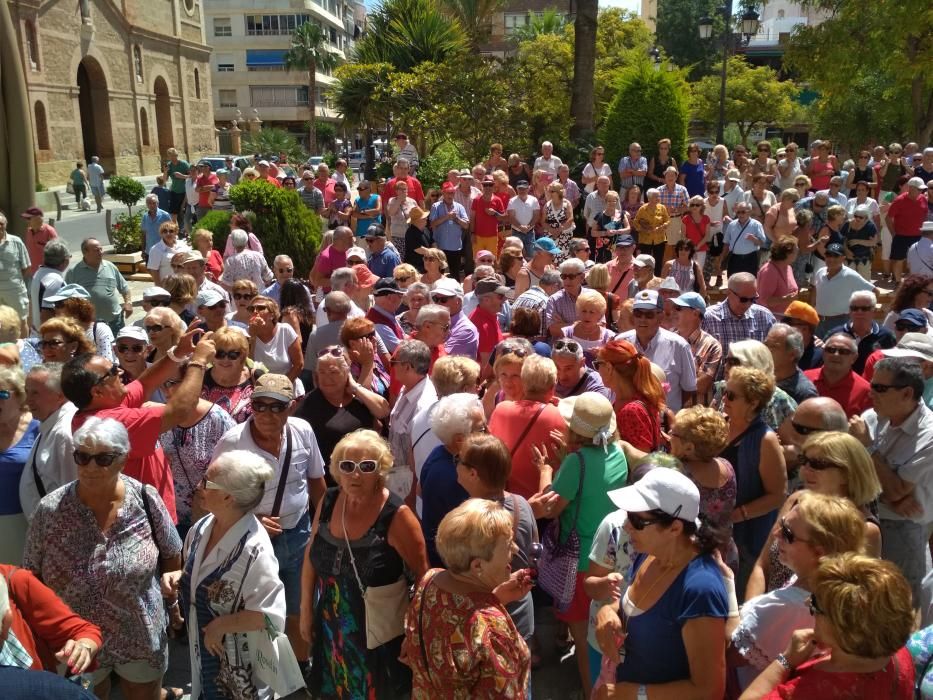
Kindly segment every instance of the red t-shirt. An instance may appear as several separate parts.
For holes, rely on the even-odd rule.
[[[830,387],[823,377],[824,368],[805,370],[804,374],[813,382],[819,394],[823,396],[835,399],[844,409],[848,417],[860,414],[872,406],[869,382],[850,371],[847,377]]]
[[[914,667],[910,652],[903,646],[892,658],[895,662],[886,664],[881,670],[869,673],[843,672],[831,672],[822,670],[821,666],[827,661],[827,656],[809,660],[800,665],[787,680],[782,682],[765,696],[763,700],[802,700],[810,698],[820,698],[824,700],[835,700],[845,698],[914,698]]]
[[[862,375],[863,378],[870,383],[872,381],[876,364],[885,357],[882,350],[878,349],[873,351],[866,359],[863,370]]]
[[[408,197],[414,199],[419,206],[423,206],[424,200],[424,195],[422,186],[419,180],[411,176],[404,178],[408,185]],[[384,188],[382,194],[382,200],[383,208],[387,207],[389,199],[396,197],[395,185],[398,180],[397,176],[389,179]]]
[[[336,197],[334,188],[336,183],[336,181],[330,178],[323,180],[316,178],[313,182],[313,184],[323,195],[325,206],[330,206]]]
[[[492,209],[499,214],[504,214],[505,209],[500,198],[494,196],[487,202],[483,197],[479,197],[473,200],[471,204],[471,208],[474,214],[474,235],[487,238],[497,236],[499,224],[499,220],[495,216],[489,215],[485,210]]]
[[[206,175],[197,176],[196,185],[197,188],[208,187],[212,188],[219,183],[218,177],[213,173],[209,173]],[[210,190],[198,192],[198,207],[208,207],[209,205]]]
[[[504,338],[496,315],[490,313],[481,307],[477,307],[469,316],[469,320],[476,326],[479,338],[478,349],[478,353],[491,353],[498,344]]]
[[[706,234],[707,229],[710,223],[710,218],[704,214],[698,224],[693,217],[688,214],[682,217],[682,221],[684,228],[684,233],[685,237],[697,246],[699,242]],[[705,244],[703,246],[695,248],[698,252],[707,251],[709,245]]]
[[[512,456],[512,467],[507,484],[507,490],[527,498],[539,491],[540,474],[532,461],[533,454],[532,447],[551,443],[550,433],[553,430],[564,431],[566,424],[557,407],[549,403],[539,414],[542,404],[537,401],[528,400],[510,401],[506,400],[496,405],[489,419],[489,431],[503,441]],[[527,428],[529,430],[519,444],[519,439]]]
[[[172,472],[159,443],[164,406],[142,406],[145,400],[143,385],[137,379],[126,386],[126,394],[120,406],[91,412],[84,410],[77,412],[73,419],[72,430],[77,431],[89,417],[112,418],[125,425],[130,437],[130,450],[123,471],[125,475],[152,486],[158,491],[174,523],[178,522],[176,511],[174,487]]]
[[[275,177],[271,175],[269,175],[264,179],[277,187],[281,188],[281,182]]]
[[[927,198],[922,196],[915,200],[911,197],[908,191],[896,197],[888,210],[887,216],[894,220],[895,225],[893,233],[897,235],[919,237],[920,229],[926,218],[928,208]]]

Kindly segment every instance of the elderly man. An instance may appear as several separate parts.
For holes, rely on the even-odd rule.
[[[621,297],[626,298],[630,297],[629,289],[634,281],[634,267],[635,239],[629,234],[624,234],[616,237],[614,245],[614,257],[606,263],[609,274],[609,284],[608,291]]]
[[[799,367],[798,363],[804,351],[803,335],[796,328],[784,323],[776,323],[771,327],[764,342],[772,355],[774,366],[774,377],[778,386],[794,399],[798,405],[805,400],[820,395],[816,388]]]
[[[470,218],[472,218],[473,206],[473,201],[482,195],[480,188],[476,186],[474,176],[469,169],[464,168],[459,172],[458,181],[455,186],[454,197],[454,201],[461,205],[467,213]]]
[[[849,320],[853,308],[864,308],[870,305],[867,301],[852,302],[853,296],[857,291],[884,293],[870,281],[865,279],[853,269],[845,266],[844,251],[840,244],[833,243],[826,246],[825,259],[825,266],[817,270],[813,275],[812,291],[815,296],[814,305],[821,321],[816,330],[817,335],[821,337]],[[862,312],[860,326],[868,326],[874,312],[874,303],[869,309]]]
[[[102,202],[105,195],[105,188],[104,181],[105,173],[103,167],[101,166],[99,157],[94,155],[88,165],[88,182],[97,206],[97,214],[103,210]],[[176,168],[178,163],[182,163],[187,168],[189,165],[184,161],[179,161],[177,157],[177,151],[172,155],[173,149],[169,149],[168,154],[172,160],[167,165],[167,170],[162,174],[171,173],[174,165]],[[184,177],[183,175],[181,187],[182,197],[178,200],[180,209],[181,202],[184,200]],[[170,186],[173,194],[175,191],[175,181],[173,179]],[[174,204],[174,196],[172,200]]]
[[[231,300],[226,289],[206,277],[206,262],[202,254],[197,250],[191,250],[184,253],[181,259],[182,269],[184,273],[192,276],[197,284],[199,293],[209,289],[217,292],[229,304]],[[193,313],[197,313],[197,309],[196,305],[193,301],[188,307]]]
[[[399,344],[392,359],[394,378],[402,386],[390,416],[389,425],[389,441],[394,459],[393,469],[389,476],[390,489],[401,494],[405,501],[414,509],[417,481],[412,455],[412,423],[416,414],[437,402],[437,393],[428,376],[431,363],[431,351],[424,342],[409,338]]]
[[[857,354],[857,342],[849,334],[837,333],[827,339],[823,348],[823,367],[805,371],[805,375],[812,381],[820,395],[833,398],[842,405],[848,416],[858,415],[870,407],[872,398],[869,383],[852,370]]]
[[[31,207],[21,214],[21,218],[25,219],[27,223],[25,235],[25,242],[31,263],[30,268],[30,274],[34,274],[43,260],[42,252],[46,244],[50,241],[58,238],[58,234],[52,225],[44,221],[44,211],[37,207]]]
[[[908,249],[917,242],[921,234],[921,226],[927,219],[928,206],[927,201],[927,184],[921,177],[912,177],[908,182],[908,191],[896,196],[887,211],[885,222],[888,229],[893,235],[890,257],[896,284],[900,282]]]
[[[445,342],[451,329],[451,316],[450,309],[445,305],[434,303],[424,305],[419,310],[415,320],[415,330],[410,334],[410,338],[416,339],[425,343],[431,349],[431,368],[439,358],[449,354],[445,348]]]
[[[554,145],[549,141],[544,141],[541,145],[541,156],[537,157],[533,166],[534,171],[542,170],[549,174],[551,182],[557,177],[559,168],[563,165],[561,159],[553,155]]]
[[[447,355],[456,355],[468,357],[475,360],[478,354],[479,340],[479,334],[475,325],[463,310],[464,293],[461,284],[450,278],[443,278],[437,282],[431,293],[431,299],[434,304],[442,306],[449,312],[449,333],[444,344]]]
[[[899,332],[897,347],[879,351],[883,356],[878,360],[888,357],[908,358],[919,364],[924,378],[923,402],[929,407],[933,406],[933,337],[926,332],[911,332],[903,333]],[[874,377],[874,366],[871,367],[871,378],[866,373],[865,378],[871,382]]]
[[[830,185],[828,189],[816,191],[819,194],[826,194],[829,201],[830,205],[837,205],[846,207],[848,203],[848,197],[847,193],[842,191],[843,181],[841,176],[837,175],[830,178]]]
[[[634,142],[629,146],[628,154],[620,159],[618,166],[618,171],[620,178],[620,191],[624,190],[636,185],[642,188],[644,187],[644,182],[648,169],[647,159],[642,154],[642,150],[640,144]]]
[[[661,203],[666,207],[670,220],[668,224],[667,237],[668,255],[673,252],[673,246],[683,238],[682,225],[682,216],[687,213],[690,196],[686,186],[677,183],[678,173],[676,167],[670,166],[664,171],[664,183],[659,189]]]
[[[347,266],[347,252],[352,248],[355,241],[353,231],[347,226],[338,226],[334,231],[332,243],[321,251],[316,258],[309,276],[313,285],[324,289],[325,293],[331,290],[329,286],[331,274],[338,268]]]
[[[20,500],[25,517],[30,520],[39,500],[59,487],[74,481],[77,477],[73,453],[71,422],[77,409],[64,395],[61,387],[62,365],[58,363],[36,364],[29,371],[25,380],[27,404],[34,418],[40,421],[39,434],[26,460],[26,467],[22,472],[19,487]]]
[[[262,291],[262,296],[267,296],[280,303],[282,285],[288,280],[294,278],[295,267],[293,261],[288,255],[281,254],[276,256],[273,262],[272,271],[274,278],[274,282]],[[309,291],[305,287],[306,297],[310,306],[311,300],[311,296]]]
[[[317,385],[313,378],[316,372],[318,354],[324,349],[333,345],[340,345],[340,332],[344,323],[348,317],[352,302],[344,292],[331,292],[327,294],[319,307],[325,311],[325,324],[316,324],[306,348],[302,378],[305,386]],[[311,378],[310,384],[305,380]]]
[[[335,269],[330,278],[330,286],[332,291],[344,292],[350,298],[350,308],[347,318],[364,317],[366,312],[357,305],[354,299],[359,287],[355,270],[349,267],[343,267]],[[323,304],[318,306],[315,316],[315,326],[320,327],[328,323]]]
[[[30,295],[31,315],[30,320],[34,329],[38,329],[44,320],[41,313],[43,299],[54,294],[65,284],[63,274],[69,265],[71,257],[68,247],[63,241],[57,239],[50,242],[44,247],[43,256],[43,263],[34,274],[30,283]]]
[[[321,190],[316,187],[314,175],[310,170],[305,170],[301,176],[301,185],[297,191],[304,205],[313,212],[319,215],[323,214],[325,207],[324,195]]]
[[[910,272],[920,274],[929,275],[933,274],[933,221],[926,221],[921,226],[920,233],[920,237],[917,242],[911,245],[908,251],[907,258],[907,264]]]
[[[7,230],[8,221],[5,215],[0,211],[0,304],[8,306],[15,309],[23,320],[22,329],[25,336],[29,299],[25,279],[30,275],[31,265],[27,249],[22,239],[17,236],[9,234]]]
[[[799,404],[793,413],[785,418],[778,431],[790,477],[795,472],[801,447],[812,434],[820,432],[849,432],[849,420],[843,407],[835,400],[828,397],[817,396],[806,399]]]
[[[316,167],[316,176],[312,184],[323,196],[324,207],[329,207],[335,198],[335,191],[334,189],[336,182],[330,175],[329,165],[322,162]]]
[[[224,261],[224,269],[219,281],[223,288],[230,291],[235,283],[240,280],[249,280],[258,288],[262,288],[272,283],[274,276],[267,263],[264,254],[248,248],[249,239],[246,230],[236,229],[229,234],[235,253]]]
[[[822,365],[822,341],[817,339],[815,335],[816,328],[819,323],[819,317],[814,308],[805,302],[799,301],[793,301],[785,310],[781,317],[782,321],[798,330],[802,334],[804,347],[803,354],[798,361],[798,367],[802,370],[813,369]]]
[[[470,220],[466,209],[459,203],[454,201],[455,186],[450,183],[445,183],[442,187],[442,199],[433,204],[429,216],[429,220],[437,247],[444,251],[449,265],[450,276],[454,279],[460,279],[462,267],[463,232],[469,228]]]
[[[718,340],[703,330],[701,326],[706,310],[706,304],[702,296],[694,292],[687,292],[673,299],[672,303],[675,309],[675,332],[688,343],[696,363],[696,390],[698,401],[702,403],[711,396],[711,390],[723,356],[722,347]]]
[[[512,234],[521,240],[523,245],[523,254],[526,259],[531,259],[536,252],[534,228],[539,216],[540,204],[536,197],[530,196],[528,180],[519,180],[515,186],[516,195],[509,200],[506,211],[508,215],[508,223]]]
[[[506,300],[506,295],[511,291],[495,278],[485,278],[475,283],[475,293],[478,300],[478,305],[471,314],[469,318],[476,328],[478,333],[478,360],[481,367],[485,370],[489,365],[489,360],[496,347],[503,338],[503,334],[499,322],[498,315],[501,311]]]
[[[143,238],[141,242],[141,246],[144,256],[148,256],[150,249],[160,241],[160,229],[162,224],[168,222],[173,222],[173,217],[168,212],[158,207],[158,196],[154,194],[148,194],[145,199],[146,211],[141,218],[141,227]]]
[[[598,229],[595,218],[599,214],[605,211],[606,197],[610,190],[612,182],[609,176],[602,175],[597,177],[595,189],[588,194],[584,202],[583,214],[586,224],[587,231],[592,241],[592,231]]]
[[[228,430],[215,447],[212,461],[228,451],[243,450],[259,455],[274,467],[275,476],[265,484],[265,494],[254,512],[271,539],[286,597],[286,631],[299,662],[307,661],[309,654],[308,644],[301,639],[299,623],[301,595],[302,566],[311,532],[311,515],[325,493],[324,464],[313,430],[305,420],[291,416],[295,397],[292,382],[286,375],[265,374],[256,381],[251,400],[253,414],[247,421]]]
[[[416,170],[419,166],[420,162],[418,151],[414,144],[410,142],[407,134],[401,132],[396,134],[395,139],[396,146],[395,151],[396,161],[404,159],[409,163],[412,170]]]
[[[235,163],[234,158],[228,155],[225,159],[225,168],[228,174],[228,180],[231,186],[238,184],[242,175],[242,171]]]
[[[631,342],[638,350],[666,373],[670,386],[667,395],[667,405],[673,412],[695,403],[697,392],[697,366],[689,344],[684,338],[673,332],[662,328],[660,324],[662,311],[657,290],[642,290],[635,297],[633,311],[635,328],[615,337]]]
[[[370,271],[378,277],[392,277],[395,267],[401,264],[401,259],[396,250],[387,246],[386,229],[380,224],[373,224],[368,227],[365,238],[370,253],[366,264]]]
[[[566,164],[561,164],[558,169],[557,176],[557,181],[564,187],[565,193],[565,197],[571,204],[575,212],[579,203],[581,194],[579,186],[575,181],[570,178],[570,167]]]
[[[555,388],[555,393],[558,398],[567,398],[589,392],[599,393],[611,401],[613,397],[611,390],[604,385],[598,372],[586,366],[583,349],[579,342],[569,338],[562,338],[555,341],[550,355],[557,369],[557,378]]]
[[[191,168],[188,162],[179,158],[178,151],[174,148],[168,148],[167,153],[169,159],[165,164],[162,174],[169,186],[171,193],[169,212],[173,221],[177,222],[177,217],[182,211],[182,207],[186,197],[186,184]],[[98,207],[97,211],[101,212],[101,199],[97,200]],[[89,165],[89,178],[91,168]],[[93,190],[93,180],[91,184]]]
[[[160,435],[180,424],[186,424],[198,400],[207,366],[214,359],[214,343],[208,338],[203,338],[193,347],[193,339],[199,331],[194,330],[184,334],[170,353],[153,364],[135,380],[124,386],[121,380],[122,370],[108,359],[92,354],[80,354],[64,365],[60,385],[64,394],[78,409],[71,423],[72,431],[77,430],[89,417],[112,418],[126,426],[130,436],[130,449],[123,473],[155,488],[159,493],[173,519],[177,522],[172,471],[159,444]],[[178,363],[189,360],[185,375],[169,400],[164,404],[146,403],[150,396],[167,380],[176,375]]]
[[[130,289],[125,279],[113,263],[103,259],[103,251],[101,243],[96,238],[88,238],[81,242],[82,260],[65,273],[65,282],[79,285],[90,293],[90,298],[95,308],[97,321],[108,323],[115,335],[124,324],[124,320],[132,314],[133,308]],[[122,305],[119,299],[122,295]]]
[[[406,158],[402,157],[397,160],[393,167],[393,177],[388,180],[382,192],[383,213],[386,214],[386,209],[389,200],[396,195],[395,187],[397,182],[402,181],[408,185],[408,197],[414,199],[418,206],[423,208],[425,199],[422,185],[419,180],[410,173],[411,166],[410,161]]]
[[[281,188],[281,183],[275,176],[269,161],[263,159],[258,162],[257,166],[259,173],[259,179],[270,183],[277,187]]]
[[[559,267],[563,288],[549,297],[545,310],[545,324],[551,337],[556,338],[563,337],[563,329],[576,321],[576,301],[583,287],[585,271],[585,264],[577,258],[570,258],[561,263]]]
[[[728,280],[726,299],[709,307],[705,313],[702,328],[721,342],[724,357],[728,355],[729,344],[738,340],[751,339],[763,342],[770,328],[775,322],[775,317],[769,309],[756,303],[758,299],[757,288],[757,279],[753,273],[741,272],[730,276]]]
[[[226,325],[227,301],[220,293],[213,289],[202,289],[197,295],[195,303],[198,317],[203,321],[203,328],[208,331],[213,332],[218,330]]]
[[[511,305],[513,311],[518,308],[534,309],[539,315],[541,324],[540,339],[545,341],[548,337],[547,327],[545,321],[548,298],[561,288],[560,272],[553,268],[547,268],[541,275],[536,285],[532,285],[519,295]]]
[[[743,201],[739,201],[735,206],[736,219],[729,222],[724,231],[724,253],[727,257],[727,269],[730,277],[741,272],[756,274],[759,268],[758,257],[759,250],[767,244],[767,237],[762,224],[750,217],[750,205]]]
[[[874,351],[893,347],[896,342],[895,336],[889,329],[885,328],[873,319],[878,299],[872,291],[862,290],[853,292],[849,299],[849,320],[843,324],[830,331],[830,335],[841,332],[851,335],[858,342],[858,356],[852,370],[858,374],[863,373],[867,359]]]
[[[927,546],[927,527],[933,520],[933,458],[933,414],[922,401],[924,382],[921,368],[914,360],[906,358],[887,358],[878,363],[871,389],[874,408],[866,412],[862,419],[854,418],[850,423],[850,430],[870,451],[882,488],[880,511],[883,557],[899,566],[910,584],[917,604],[921,581],[930,564]]]
[[[373,296],[373,305],[368,311],[365,317],[375,324],[375,331],[389,352],[393,353],[404,339],[404,332],[396,317],[403,298],[403,292],[394,278],[390,277],[383,277],[374,285]]]

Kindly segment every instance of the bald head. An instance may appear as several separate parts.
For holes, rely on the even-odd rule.
[[[794,413],[793,422],[797,424],[818,430],[848,432],[848,419],[845,411],[839,402],[829,397],[814,397],[801,402]]]

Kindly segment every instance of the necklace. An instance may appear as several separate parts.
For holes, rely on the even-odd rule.
[[[639,595],[639,600],[644,600],[648,598],[650,593],[658,583],[666,577],[669,571],[675,572],[675,577],[679,572],[693,557],[694,553],[691,551],[688,559],[684,563],[676,562],[670,565],[661,564],[659,560],[652,555],[652,563],[657,562],[662,571],[648,587],[643,594]],[[634,606],[644,610],[643,606],[635,602],[630,594],[629,600]],[[632,587],[634,588],[641,578],[642,571],[641,570]],[[647,571],[647,565],[643,571]]]

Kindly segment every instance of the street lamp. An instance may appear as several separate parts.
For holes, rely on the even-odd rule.
[[[660,51],[656,45],[650,49],[649,53],[649,57],[652,59],[655,69],[659,69],[661,61],[661,56]]]
[[[727,0],[720,10],[724,20],[724,32],[722,38],[723,49],[721,75],[719,114],[717,129],[717,143],[724,143],[727,66],[730,50],[740,43],[747,43],[753,35],[757,34],[760,22],[758,13],[750,7],[738,18],[733,18],[732,0]],[[698,22],[698,29],[700,40],[707,40],[712,37],[713,27],[713,20],[707,16],[702,16]],[[732,29],[738,19],[740,35],[734,36]]]

